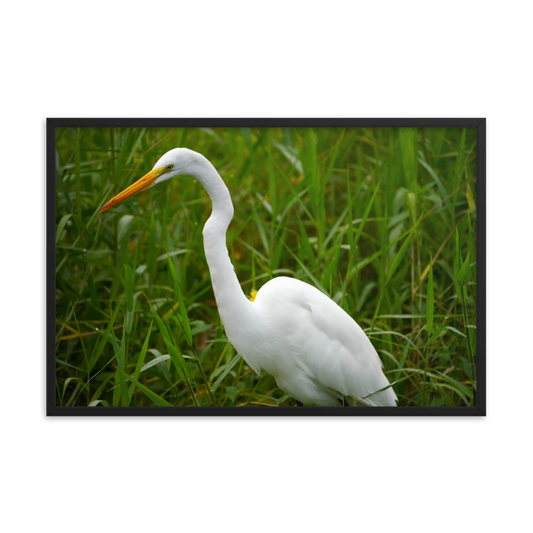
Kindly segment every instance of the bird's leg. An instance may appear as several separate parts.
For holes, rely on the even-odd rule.
[[[295,400],[296,402],[296,406],[299,407],[303,407],[303,404],[297,400]]]

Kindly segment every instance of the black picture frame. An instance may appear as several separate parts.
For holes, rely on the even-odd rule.
[[[46,123],[46,310],[46,416],[53,416],[376,416],[486,416],[486,118],[212,118],[47,118]],[[287,127],[340,128],[344,127],[393,128],[475,128],[477,132],[477,267],[477,358],[477,395],[475,407],[362,407],[347,409],[335,407],[248,407],[244,408],[226,407],[65,407],[56,405],[55,318],[55,234],[56,230],[55,211],[55,148],[56,129],[61,127],[92,128],[148,127],[152,128],[199,127]]]

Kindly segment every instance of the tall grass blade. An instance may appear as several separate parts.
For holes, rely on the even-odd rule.
[[[128,379],[159,407],[173,407],[170,403],[156,393],[150,390],[149,388],[142,384],[133,377],[128,375],[124,371],[117,367],[116,368],[122,377],[124,381]]]
[[[129,402],[129,395],[124,377],[125,369],[125,362],[126,358],[125,353],[125,339],[123,339],[116,353],[117,365],[118,365],[117,370],[121,370],[121,373],[117,372],[115,380],[115,384],[118,385],[118,393],[123,406],[127,406]],[[114,405],[118,405],[118,396],[115,399]],[[115,337],[114,333],[112,333],[112,337]]]
[[[64,215],[61,219],[57,227],[56,234],[56,240],[55,238],[56,245],[61,238],[61,237],[68,221],[72,215],[72,213],[71,213]]]
[[[346,185],[348,201],[348,227],[347,231],[348,235],[348,243],[350,247],[351,252],[350,257],[350,265],[351,263],[351,259],[355,250],[354,234],[353,221],[354,220],[353,213],[353,198],[351,192],[350,173],[348,168],[346,175]]]
[[[171,359],[175,365],[180,377],[184,378],[183,369],[186,363],[180,350],[174,343],[171,337],[167,327],[163,322],[156,311],[150,303],[153,315],[157,323],[165,344],[169,352]]]
[[[317,150],[315,137],[313,129],[307,128],[305,132],[305,146],[304,169],[305,178],[311,183],[310,192],[316,223],[318,238],[318,248],[320,253],[324,241],[325,229],[325,219],[324,196],[321,183],[317,157]]]
[[[336,142],[334,150],[329,162],[326,173],[324,183],[328,183],[329,180],[337,159],[337,156],[346,130],[342,129],[337,142]]]
[[[196,396],[190,383],[191,373],[179,348],[174,342],[166,326],[160,318],[150,302],[149,303],[163,338],[165,344],[167,348],[172,361],[180,378],[186,382],[188,388],[195,406],[199,406]]]
[[[119,184],[123,173],[124,167],[126,162],[133,137],[133,129],[127,129],[125,137],[123,142],[115,165],[114,174],[113,180],[115,184]]]
[[[89,362],[88,373],[90,373],[93,368],[100,357],[110,337],[111,332],[113,331],[114,321],[119,310],[118,307],[113,314],[112,312],[105,332],[99,331],[100,341],[96,344],[92,355]]]
[[[129,265],[124,265],[125,277],[125,290],[127,309],[131,313],[133,310],[133,303],[134,281],[134,273],[132,269]]]
[[[461,137],[457,151],[457,156],[455,170],[455,181],[453,189],[455,191],[459,188],[461,180],[464,174],[464,163],[466,155],[465,148],[466,133],[466,129],[463,129],[462,132]]]
[[[284,244],[286,248],[292,256],[298,263],[304,272],[313,282],[318,289],[325,294],[328,295],[328,291],[324,288],[317,278],[313,275],[300,259],[294,254],[287,244]]]
[[[431,259],[430,261],[430,268],[428,276],[427,294],[426,305],[426,312],[427,330],[430,338],[433,333],[434,304],[434,298],[433,275],[433,264]]]
[[[297,151],[292,147],[284,145],[280,143],[274,142],[273,145],[281,151],[281,152],[287,159],[295,168],[299,174],[303,174],[303,169],[301,160],[297,156]]]
[[[236,354],[232,360],[220,375],[216,381],[211,387],[212,392],[215,392],[218,388],[224,379],[231,371],[235,366],[242,358],[239,354]]]
[[[174,265],[170,256],[167,251],[167,255],[169,267],[173,281],[175,292],[178,298],[179,307],[181,316],[181,323],[187,339],[188,345],[192,347],[194,354],[195,350],[192,341],[192,334],[189,320],[186,308],[184,302],[180,286],[177,278],[177,274]],[[213,406],[216,406],[216,402],[209,384],[208,380],[202,367],[199,359],[195,357],[196,364],[206,387],[211,402]],[[184,366],[184,371],[188,372],[188,367]]]
[[[411,215],[413,225],[414,223],[415,225],[417,218],[417,201],[416,194],[412,192],[408,192],[406,196],[407,201]]]
[[[127,159],[126,164],[127,165],[133,160],[135,153],[137,150],[146,132],[147,128],[142,128],[141,131],[134,144]]]
[[[126,214],[121,217],[118,223],[118,240],[120,244],[125,245],[131,231],[132,222],[134,217],[132,215]]]
[[[462,260],[460,251],[460,247],[458,230],[456,227],[455,253],[454,264],[454,280],[456,289],[456,293],[460,302],[463,298],[461,285],[459,281],[462,265]]]
[[[76,210],[81,222],[82,206],[82,201],[81,166],[81,157],[80,153],[81,147],[81,130],[79,127],[76,134],[75,151],[75,173],[76,195]]]
[[[460,270],[458,278],[458,282],[461,287],[464,287],[468,281],[470,269],[470,252],[468,252],[465,260]]]
[[[177,273],[173,262],[167,251],[169,268],[171,275],[173,281],[175,293],[178,299],[179,303],[179,307],[180,313],[182,320],[182,326],[184,330],[186,337],[188,345],[192,347],[192,338],[191,329],[186,307],[185,306],[180,286],[177,277]]]
[[[147,263],[148,271],[152,278],[155,274],[156,266],[156,235],[155,225],[154,214],[152,211],[149,230],[149,234],[147,246]]]
[[[434,180],[439,190],[440,195],[443,200],[448,197],[448,193],[441,180],[435,172],[430,166],[430,165],[421,159],[419,159],[419,163],[426,169]]]
[[[406,181],[410,190],[415,191],[418,189],[417,181],[418,171],[418,159],[417,132],[416,128],[401,128],[399,134],[403,167]]]
[[[141,372],[143,368],[145,358],[148,348],[151,332],[153,325],[153,320],[150,324],[147,335],[146,336],[139,356],[137,361],[134,373],[134,379],[138,380]],[[133,389],[134,388],[130,387],[129,396],[130,404],[133,396]]]
[[[324,242],[324,249],[328,250],[327,249],[329,244],[331,240],[335,237],[341,238],[346,231],[350,223],[350,220],[346,226],[346,227],[339,229],[342,223],[345,219],[348,212],[348,208],[346,208],[341,214],[331,228],[331,229]]]
[[[408,248],[410,242],[414,232],[410,232],[408,236],[395,256],[392,262],[388,272],[385,284],[388,284],[393,275],[400,264]]]
[[[354,237],[353,242],[351,245],[355,248],[357,245],[364,229],[367,220],[371,210],[373,204],[380,187],[380,182],[378,182],[370,200],[366,206],[363,216]],[[352,224],[352,222],[350,219],[349,223]]]
[[[334,274],[337,270],[338,263],[340,256],[340,244],[337,244],[333,249],[329,266],[327,268],[322,278],[322,285],[329,288],[329,296],[332,297],[333,295],[333,286]]]
[[[310,264],[312,269],[319,268],[311,245],[309,239],[307,232],[299,214],[297,210],[295,212],[298,223],[299,228],[301,237],[300,241],[305,255]]]

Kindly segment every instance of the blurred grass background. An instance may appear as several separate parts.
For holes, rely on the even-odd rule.
[[[227,234],[228,249],[245,294],[250,294],[276,275],[287,275],[306,281],[329,295],[364,328],[378,352],[402,406],[450,406],[475,405],[476,373],[476,129],[316,128],[198,128],[59,128],[56,133],[56,404],[63,406],[235,405],[295,405],[268,374],[256,376],[228,342],[219,319],[203,250],[202,229],[211,212],[210,200],[200,184],[188,176],[169,180],[100,215],[96,211],[111,197],[148,172],[165,151],[181,146],[200,152],[214,164],[231,192],[236,214]]]

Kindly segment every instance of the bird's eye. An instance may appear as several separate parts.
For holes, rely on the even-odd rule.
[[[171,164],[167,166],[168,171],[169,170],[173,168],[173,165]]]

